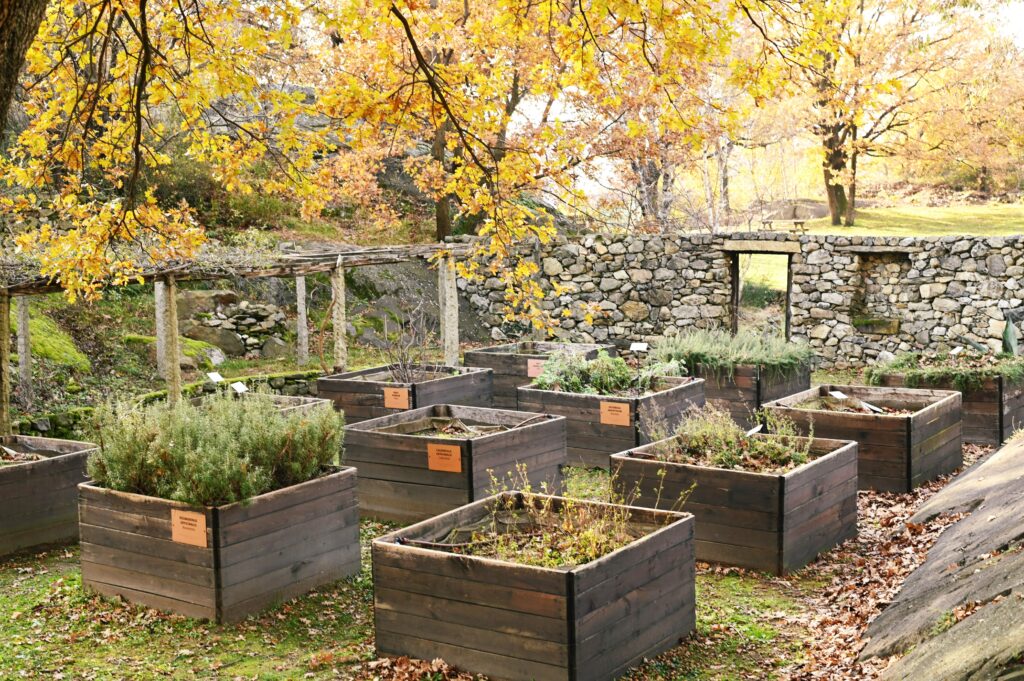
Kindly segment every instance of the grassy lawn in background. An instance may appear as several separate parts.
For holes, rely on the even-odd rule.
[[[1024,205],[999,204],[991,205],[939,207],[910,206],[895,208],[878,208],[858,210],[856,223],[853,227],[831,226],[827,218],[807,221],[808,232],[814,234],[830,234],[856,236],[889,236],[908,237],[931,236],[1001,236],[1024,234]],[[765,255],[746,255],[740,260],[747,281],[763,284],[778,290],[786,290],[786,257]]]

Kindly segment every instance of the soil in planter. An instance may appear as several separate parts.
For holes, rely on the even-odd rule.
[[[393,370],[384,370],[384,371],[352,377],[347,380],[354,380],[370,382],[387,383],[419,383],[449,377],[457,374],[419,370],[411,371],[408,376],[403,377],[397,376]]]
[[[518,426],[509,426],[489,424],[456,418],[434,417],[429,417],[374,429],[375,432],[439,438],[464,439],[472,439],[486,435],[507,431]]]
[[[62,455],[62,453],[54,450],[48,450],[29,447],[20,443],[15,442],[7,445],[0,445],[0,466],[11,465],[41,461],[53,457]]]
[[[924,406],[913,408],[908,408],[904,406],[893,406],[882,403],[874,402],[869,403],[878,409],[878,411],[870,408],[861,400],[854,398],[839,398],[827,396],[823,396],[807,400],[792,407],[796,409],[818,410],[842,413],[877,414],[895,416],[911,415]]]
[[[473,524],[453,529],[443,540],[436,542],[406,539],[405,543],[455,554],[483,557],[531,566],[567,569],[590,562],[628,545],[658,528],[631,521],[631,516],[626,506],[594,506],[587,504],[576,504],[569,500],[560,500],[558,507],[549,497],[534,502],[528,494],[523,504],[517,504],[514,497],[492,509],[488,516]]]
[[[652,444],[649,453],[633,455],[643,458],[674,463],[762,473],[781,474],[799,467],[817,456],[812,450],[813,439],[799,436],[794,425],[786,419],[772,417],[771,427],[772,435],[748,435],[745,430],[738,426],[727,411],[708,407],[702,411],[691,415],[681,423],[674,437]]]

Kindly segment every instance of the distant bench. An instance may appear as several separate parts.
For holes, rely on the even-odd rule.
[[[773,230],[775,224],[787,224],[792,226],[794,230],[803,233],[807,231],[805,219],[793,219],[789,220],[783,219],[761,219],[762,227],[766,230]]]

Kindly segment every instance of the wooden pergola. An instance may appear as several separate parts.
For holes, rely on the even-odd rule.
[[[332,300],[331,309],[334,332],[333,368],[340,373],[348,364],[345,271],[350,268],[424,260],[436,260],[439,280],[440,333],[445,365],[457,365],[459,356],[459,310],[454,259],[468,253],[468,246],[456,244],[432,244],[343,250],[329,249],[311,251],[254,254],[240,251],[221,253],[207,260],[201,256],[193,260],[164,262],[144,268],[139,277],[144,283],[153,283],[156,300],[156,344],[159,370],[167,381],[169,401],[177,401],[182,393],[176,295],[178,283],[234,278],[296,278],[298,333],[297,346],[300,364],[308,360],[308,337],[305,276],[327,272],[331,278]],[[63,292],[59,282],[40,276],[29,262],[0,262],[0,317],[0,434],[11,434],[12,428],[10,409],[11,375],[10,362],[11,302],[15,301],[18,321],[19,380],[23,386],[31,385],[31,365],[28,296]]]

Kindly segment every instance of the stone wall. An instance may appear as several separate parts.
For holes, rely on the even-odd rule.
[[[717,236],[680,234],[642,235],[588,235],[544,245],[532,253],[542,271],[542,283],[551,292],[555,281],[567,289],[543,303],[560,323],[556,336],[585,342],[610,340],[624,346],[632,341],[650,341],[694,327],[731,326],[731,260],[738,241],[755,242],[751,248],[792,250],[791,337],[807,341],[816,349],[822,367],[856,367],[873,361],[880,353],[927,349],[948,349],[969,339],[999,350],[1007,320],[1019,323],[1024,316],[1020,282],[1024,277],[1024,237],[958,237],[924,238],[860,237],[758,233]],[[502,292],[497,278],[480,285],[460,280],[460,287],[491,329],[492,339],[501,340],[520,331],[501,320]]]

